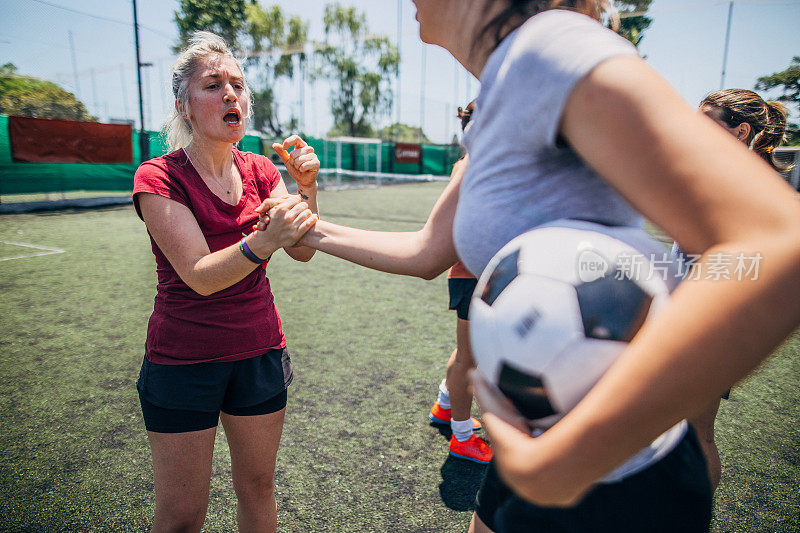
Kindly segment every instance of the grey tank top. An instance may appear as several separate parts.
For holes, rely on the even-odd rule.
[[[490,57],[481,76],[481,87],[472,121],[467,127],[463,141],[471,160],[462,182],[454,225],[454,239],[460,259],[472,273],[479,276],[493,255],[511,239],[543,223],[564,218],[577,218],[624,226],[641,226],[642,220],[632,207],[583,162],[573,150],[557,142],[559,125],[565,103],[574,85],[602,61],[620,55],[636,56],[637,52],[633,45],[587,16],[566,10],[549,10],[534,16],[504,40]]]

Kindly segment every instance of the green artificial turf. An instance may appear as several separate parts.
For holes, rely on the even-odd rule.
[[[0,468],[0,531],[148,531],[154,504],[150,456],[135,389],[155,287],[154,262],[145,229],[130,206],[105,209],[0,217],[0,240],[65,249],[65,253],[0,261]],[[448,310],[445,276],[429,281],[372,272],[320,253],[308,264],[296,263],[280,252],[267,267],[283,322],[295,370],[276,475],[280,531],[465,531],[484,466],[447,457],[447,434],[428,424],[427,414],[455,341],[455,314]],[[722,404],[716,426],[724,473],[716,498],[713,532],[797,531],[800,526],[799,412],[800,338],[796,335]],[[371,189],[321,193],[322,215],[336,222],[371,229],[412,230],[421,227],[443,184],[414,184]],[[236,514],[226,441],[221,426],[216,441],[210,501],[205,531],[234,531]],[[34,249],[0,243],[0,258],[36,253]]]

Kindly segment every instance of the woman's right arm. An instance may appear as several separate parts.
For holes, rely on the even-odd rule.
[[[180,277],[188,286],[201,295],[209,295],[231,286],[243,279],[259,265],[246,258],[241,252],[237,243],[212,253],[192,212],[184,205],[160,195],[149,193],[139,193],[138,198],[140,209],[149,233]],[[246,238],[247,245],[258,257],[265,258],[284,246],[290,246],[313,225],[315,219],[306,205],[294,196],[277,201],[270,211],[270,225],[265,231],[255,231]]]
[[[299,243],[369,268],[395,274],[409,275],[427,279],[433,279],[455,263],[458,259],[452,236],[454,219],[461,180],[468,163],[465,158],[456,163],[449,183],[435,204],[423,228],[415,232],[387,232],[363,230],[339,225],[321,220],[301,239]]]

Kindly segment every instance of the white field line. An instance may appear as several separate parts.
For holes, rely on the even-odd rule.
[[[5,261],[9,260],[26,258],[53,254],[64,253],[67,251],[65,250],[57,248],[11,241],[0,241],[0,243],[5,244],[30,248],[44,251],[29,254],[9,257],[4,257],[0,258],[0,261]]]

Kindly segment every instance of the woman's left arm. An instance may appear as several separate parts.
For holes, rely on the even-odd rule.
[[[317,190],[317,177],[320,167],[320,163],[312,147],[307,144],[302,138],[297,135],[293,135],[284,140],[282,144],[276,143],[271,145],[283,162],[290,176],[296,181],[299,195],[313,213],[318,215]],[[286,253],[295,260],[305,262],[309,261],[315,253],[315,249],[305,246],[295,246],[285,248]],[[270,198],[279,198],[288,194],[287,188],[282,178],[270,194]],[[286,151],[292,146],[296,148],[291,152]]]
[[[484,409],[484,421],[492,439],[499,471],[512,488],[527,499],[543,504],[566,505],[576,502],[594,482],[680,420],[693,415],[754,368],[800,324],[800,203],[791,188],[767,165],[710,120],[695,113],[663,79],[638,58],[620,57],[603,62],[577,84],[564,109],[560,131],[577,153],[639,211],[679,242],[690,254],[703,254],[696,268],[719,270],[719,262],[744,257],[757,261],[754,276],[709,276],[682,283],[656,320],[648,322],[618,360],[574,409],[543,435],[533,440],[505,420],[487,388],[477,380],[476,393]]]

